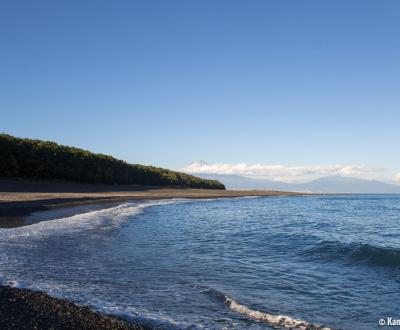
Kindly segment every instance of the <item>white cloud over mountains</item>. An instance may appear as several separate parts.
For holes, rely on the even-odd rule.
[[[217,164],[209,164],[203,161],[197,161],[182,169],[181,171],[192,174],[206,174],[229,175],[238,175],[252,177],[266,178],[270,179],[290,182],[297,181],[312,177],[334,175],[357,176],[368,176],[379,171],[379,169],[375,169],[360,165],[334,165],[312,166],[287,166],[283,165],[249,164],[242,163],[236,164],[219,163]],[[400,180],[400,172],[399,174],[399,182]]]
[[[395,174],[393,178],[393,181],[398,182],[400,182],[400,172],[396,174]]]

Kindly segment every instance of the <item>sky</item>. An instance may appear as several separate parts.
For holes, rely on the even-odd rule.
[[[43,139],[107,154],[132,162],[190,171],[188,165],[197,160],[205,160],[212,171],[220,173],[251,174],[257,176],[272,176],[289,181],[304,180],[310,175],[342,174],[400,182],[400,37],[400,1],[308,1],[222,1],[172,1],[104,1],[100,0],[36,1],[2,0],[0,4],[0,132],[23,137]]]

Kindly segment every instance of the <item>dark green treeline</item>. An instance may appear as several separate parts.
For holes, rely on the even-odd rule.
[[[53,142],[13,137],[6,134],[0,134],[0,177],[9,178],[50,179],[92,183],[115,184],[132,184],[158,186],[174,186],[210,189],[225,189],[224,185],[215,180],[208,180],[182,173],[160,168],[135,164],[130,164],[107,155],[97,154],[77,148],[57,144]]]

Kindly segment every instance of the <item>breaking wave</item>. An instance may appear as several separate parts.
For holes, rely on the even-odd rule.
[[[167,200],[159,200],[140,203],[131,202],[122,204],[115,207],[98,210],[52,220],[39,222],[34,224],[14,228],[0,229],[0,239],[2,242],[26,238],[33,239],[46,237],[50,235],[70,234],[86,230],[96,229],[101,230],[110,230],[118,226],[125,220],[141,213],[147,208],[159,205],[164,205],[188,201],[184,199],[169,199]]]
[[[332,330],[332,329],[323,325],[313,323],[303,320],[295,319],[285,315],[276,315],[262,311],[252,309],[245,305],[241,304],[232,298],[226,295],[222,292],[212,288],[208,288],[203,290],[204,292],[214,297],[222,302],[232,311],[239,314],[243,315],[248,318],[267,323],[275,327],[286,328],[296,330]]]

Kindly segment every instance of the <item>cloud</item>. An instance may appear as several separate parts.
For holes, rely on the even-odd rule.
[[[400,182],[400,172],[396,174],[395,174],[393,178],[393,181]]]
[[[286,166],[282,165],[248,164],[243,163],[235,164],[220,163],[218,164],[209,164],[203,161],[197,161],[182,169],[181,171],[192,174],[206,174],[229,175],[238,175],[254,177],[262,177],[277,180],[293,181],[300,180],[307,177],[314,176],[338,175],[357,176],[361,176],[377,172],[379,170],[360,165],[335,165],[313,166]]]

